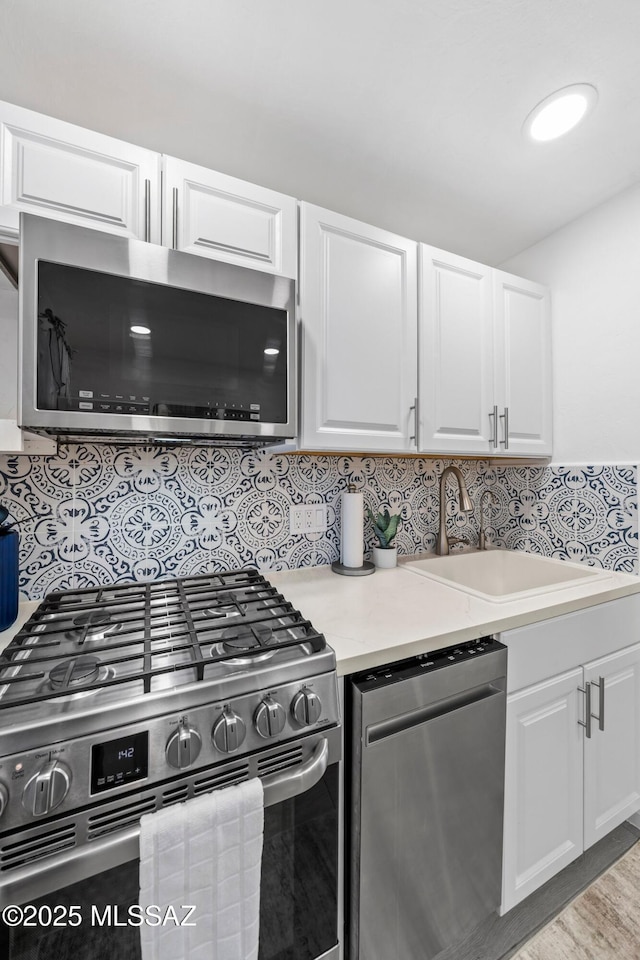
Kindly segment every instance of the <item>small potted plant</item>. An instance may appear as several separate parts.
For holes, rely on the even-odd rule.
[[[375,516],[369,507],[366,507],[368,519],[373,523],[374,533],[380,544],[373,546],[373,562],[377,568],[391,568],[397,566],[397,548],[391,542],[396,535],[401,518],[399,514],[391,515],[387,508]]]

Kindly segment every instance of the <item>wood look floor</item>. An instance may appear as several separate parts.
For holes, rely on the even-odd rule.
[[[616,863],[592,884],[516,954],[512,960],[638,960],[640,956],[640,841]]]
[[[464,942],[453,945],[438,955],[437,960],[513,960],[519,951],[530,948],[534,937],[543,930],[610,868],[634,847],[640,839],[640,830],[626,821],[585,852],[571,864],[502,917],[492,914],[477,927]],[[640,960],[640,941],[635,951],[619,960]],[[544,960],[566,960],[552,952],[545,955]],[[592,953],[589,960],[605,960],[605,956]],[[574,954],[570,960],[580,960]]]

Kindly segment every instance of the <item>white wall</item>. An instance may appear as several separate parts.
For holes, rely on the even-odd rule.
[[[0,418],[16,418],[17,349],[18,317],[18,293],[10,284],[0,272]]]
[[[550,286],[552,294],[554,393],[554,463],[609,463],[640,462],[640,186],[632,187],[500,266],[504,269]]]

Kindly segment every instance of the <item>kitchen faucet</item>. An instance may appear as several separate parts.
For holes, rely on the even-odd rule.
[[[448,555],[450,544],[458,542],[469,542],[463,538],[455,537],[447,538],[446,527],[446,479],[449,473],[453,473],[458,482],[460,511],[467,513],[473,513],[473,507],[461,472],[456,466],[450,465],[443,470],[440,481],[439,526],[439,530],[436,542],[436,555]]]

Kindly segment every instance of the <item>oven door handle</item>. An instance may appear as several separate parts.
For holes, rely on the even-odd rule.
[[[264,807],[271,806],[292,798],[309,790],[319,782],[327,769],[329,757],[329,744],[327,739],[323,738],[317,745],[308,760],[293,771],[267,775],[262,780],[264,792]]]
[[[92,843],[62,852],[59,856],[40,859],[3,875],[0,885],[0,909],[8,904],[29,902],[72,883],[80,882],[97,873],[139,858],[140,826],[136,823]],[[262,778],[264,790],[264,806],[270,806],[285,801],[312,788],[322,777],[327,769],[330,751],[328,739],[323,737],[317,744],[309,758],[295,770],[268,775]]]

